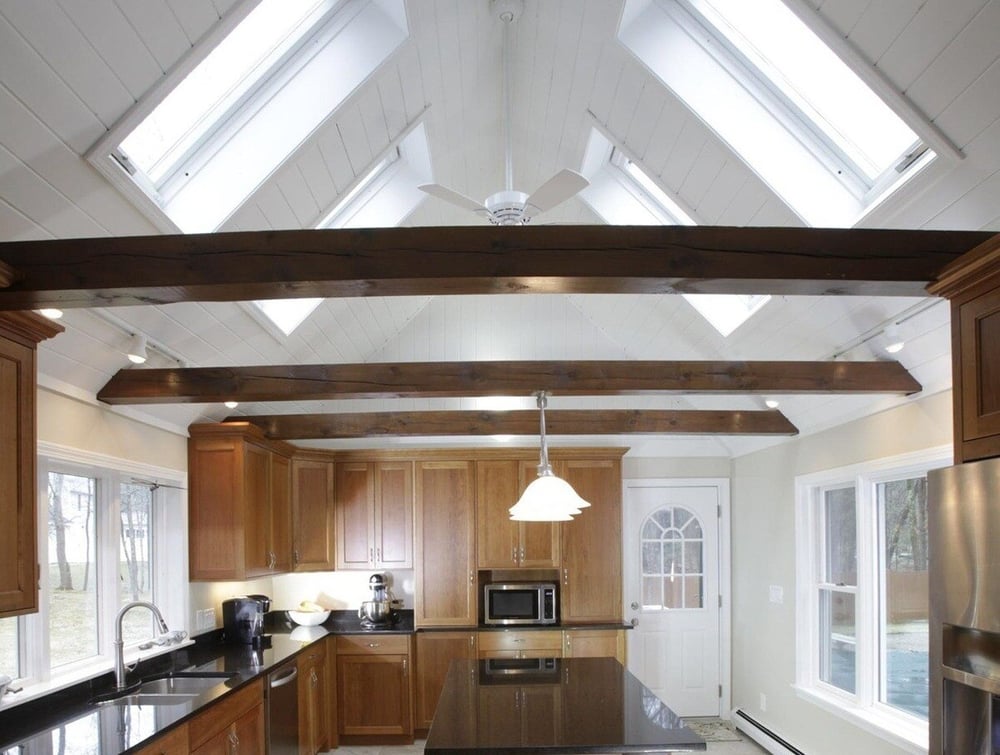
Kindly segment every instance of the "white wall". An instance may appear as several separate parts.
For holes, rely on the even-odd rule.
[[[798,697],[792,687],[795,677],[795,603],[794,478],[798,475],[948,444],[952,438],[951,392],[944,392],[910,402],[900,407],[733,460],[732,500],[733,522],[733,704],[810,755],[825,755],[897,753],[901,750]],[[782,586],[785,602],[777,605],[769,602],[769,585]],[[766,710],[760,709],[760,694],[767,695]]]

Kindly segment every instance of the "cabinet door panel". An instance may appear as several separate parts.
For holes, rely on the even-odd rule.
[[[621,483],[620,460],[571,460],[560,462],[559,469],[578,494],[592,504],[572,521],[562,523],[562,581],[560,613],[563,622],[621,621]]]
[[[374,484],[373,465],[366,463],[336,463],[335,492],[336,507],[337,569],[366,569],[374,566],[373,526]]]
[[[474,626],[477,614],[475,556],[474,468],[470,461],[426,461],[417,463],[416,480],[416,538],[418,550],[415,574],[415,621],[420,626]]]
[[[963,441],[973,441],[1000,435],[1000,290],[982,296],[962,305],[958,310],[961,363],[960,390]],[[969,445],[972,453],[965,455],[970,458],[992,454],[989,444],[980,443],[981,450],[974,444]]]
[[[340,655],[337,660],[338,694],[340,735],[408,735],[412,732],[409,696],[408,657],[396,655],[380,655],[350,656]]]
[[[191,580],[229,580],[243,578],[245,544],[243,536],[244,517],[242,504],[239,500],[243,490],[243,442],[235,438],[193,438],[189,443],[189,571]]]
[[[376,566],[387,568],[413,568],[413,462],[383,462],[376,465],[376,489],[375,496]]]
[[[520,549],[520,566],[527,568],[557,568],[560,564],[560,533],[558,524],[550,522],[522,522],[519,529]],[[534,461],[521,461],[519,465],[519,496],[530,483],[537,478],[538,464]]]
[[[189,742],[187,725],[183,724],[162,735],[158,736],[155,740],[136,751],[135,755],[187,755],[191,752]]]
[[[418,633],[416,639],[416,686],[415,729],[429,729],[432,721],[451,661],[455,659],[476,659],[476,632],[432,632],[430,633]]]
[[[271,573],[271,553],[270,542],[271,517],[269,501],[270,479],[270,451],[254,444],[246,444],[244,464],[244,490],[245,510],[244,519],[246,551],[245,553],[247,577]]]
[[[335,569],[333,477],[333,464],[329,462],[295,459],[292,463],[293,565],[294,571],[326,571]]]
[[[509,508],[517,502],[520,493],[519,478],[519,463],[515,460],[476,461],[477,565],[481,568],[510,568],[518,565],[519,531],[518,523],[510,520]]]
[[[270,549],[273,555],[273,559],[270,571],[278,573],[289,572],[292,566],[291,505],[291,460],[287,457],[271,452],[270,466]]]

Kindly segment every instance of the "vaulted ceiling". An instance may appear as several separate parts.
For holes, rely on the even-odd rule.
[[[950,386],[947,306],[925,297],[777,296],[729,337],[723,337],[680,295],[525,294],[519,295],[408,296],[328,299],[290,336],[283,338],[239,302],[202,302],[67,310],[64,334],[40,346],[40,383],[90,401],[122,366],[129,332],[145,333],[153,347],[151,367],[321,364],[502,360],[861,360],[886,358],[882,330],[896,320],[908,346],[895,356],[929,393]],[[159,228],[84,158],[106,133],[177,68],[204,51],[198,46],[254,3],[165,1],[140,3],[5,0],[0,12],[0,241],[154,234]],[[746,163],[617,39],[623,4],[618,0],[527,0],[512,35],[512,158],[514,187],[530,192],[563,167],[581,170],[590,134],[596,129],[635,162],[701,224],[733,226],[803,226],[803,222]],[[407,177],[410,184],[432,180],[480,200],[505,185],[501,96],[501,25],[489,0],[409,0],[405,5],[407,37],[222,224],[220,231],[310,228],[418,124],[426,132],[430,176]],[[1000,0],[787,2],[840,36],[962,152],[963,159],[939,159],[861,221],[862,227],[1000,231]],[[482,408],[481,398],[385,398],[243,403],[235,412],[215,403],[115,408],[180,432],[193,421],[217,421],[231,414],[430,411]],[[734,455],[777,441],[763,437],[639,435],[556,437],[556,442],[628,445],[641,455]],[[788,395],[778,395],[782,411],[801,432],[811,432],[912,399],[897,395]],[[762,395],[669,395],[574,397],[554,395],[550,409],[761,409]],[[479,217],[434,198],[419,196],[403,220],[385,213],[385,221],[414,227],[481,224]],[[602,224],[606,215],[586,192],[538,218],[543,223]],[[484,443],[482,438],[415,436],[400,441],[411,445]],[[376,441],[365,438],[316,442],[328,446],[372,446]],[[535,403],[527,395],[511,406],[527,409]]]

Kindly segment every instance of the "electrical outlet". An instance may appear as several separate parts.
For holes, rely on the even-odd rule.
[[[203,613],[203,629],[216,629],[216,612],[215,608],[206,608]]]
[[[770,585],[769,590],[770,603],[783,604],[783,588],[778,585]]]
[[[765,694],[761,691],[759,702],[759,708],[761,712],[766,712],[767,708],[767,699]]]

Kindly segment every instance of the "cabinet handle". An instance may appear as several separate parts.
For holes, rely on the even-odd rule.
[[[568,568],[564,568],[563,571],[563,583],[564,585],[568,585],[569,578],[568,577]]]
[[[381,562],[382,560],[381,548],[379,547],[380,548],[376,548],[376,562]]]
[[[380,646],[380,642],[369,642],[368,645],[369,648],[376,648]]]
[[[520,552],[519,559],[520,563],[523,563],[525,559],[525,552],[523,547],[520,548]]]
[[[315,670],[312,670],[311,673],[310,679],[313,686],[317,685],[318,679]]]
[[[470,634],[469,639],[470,644],[470,648],[473,648],[475,645],[475,635]]]
[[[405,658],[403,659],[402,660],[402,673],[404,678],[408,676],[408,663],[406,658]]]
[[[511,558],[512,562],[517,563],[517,549],[516,547],[512,547],[512,551]]]
[[[369,550],[369,563],[373,565],[374,565],[374,551],[371,547]]]
[[[514,638],[512,641],[512,642],[517,643],[522,643],[525,641],[524,638]]]
[[[274,569],[276,562],[276,556],[273,551],[269,551],[269,555],[268,568],[270,569]]]
[[[469,573],[469,581],[470,585],[475,583],[474,582],[474,573],[470,568]]]
[[[294,549],[296,550],[293,550],[293,563],[298,564],[300,560],[299,552],[298,549]]]

